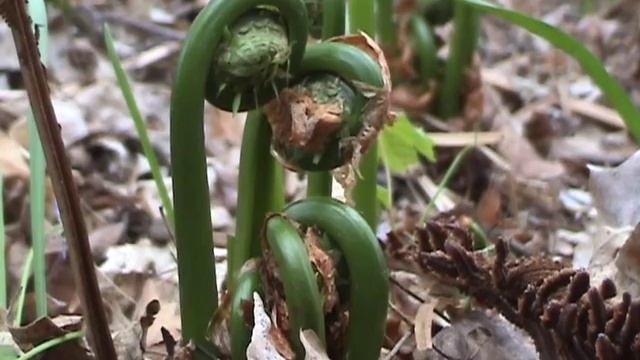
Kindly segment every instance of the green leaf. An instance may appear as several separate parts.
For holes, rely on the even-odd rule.
[[[548,41],[557,48],[562,50],[572,57],[581,65],[583,69],[599,87],[605,95],[610,104],[616,109],[624,121],[629,131],[636,141],[640,143],[640,112],[635,106],[623,88],[607,71],[599,59],[578,40],[559,29],[539,20],[518,12],[500,7],[490,2],[483,0],[457,0],[477,9],[496,16],[513,23]]]
[[[391,207],[390,196],[389,190],[381,185],[377,185],[376,192],[376,196],[381,205],[382,205],[387,209]]]
[[[403,173],[412,166],[419,164],[419,154],[431,161],[435,161],[434,143],[430,137],[422,130],[413,125],[405,114],[400,114],[392,125],[384,128],[380,135],[379,140],[381,144],[380,157],[382,162],[394,173]]]

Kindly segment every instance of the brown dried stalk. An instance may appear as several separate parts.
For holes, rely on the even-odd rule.
[[[68,241],[73,272],[84,314],[87,320],[89,336],[93,350],[98,359],[112,360],[117,358],[110,333],[97,281],[86,228],[79,203],[79,199],[72,176],[70,164],[67,158],[58,123],[52,106],[45,68],[39,60],[37,45],[31,26],[31,21],[27,14],[24,0],[0,0],[0,14],[11,27],[29,100],[35,116],[38,131],[42,140],[47,166],[60,211],[66,237]]]
[[[588,273],[583,270],[575,270],[541,256],[522,259],[509,259],[507,244],[501,240],[496,244],[496,254],[490,258],[484,253],[471,251],[471,239],[466,229],[448,220],[433,221],[422,228],[414,229],[409,236],[402,236],[396,233],[389,237],[388,253],[393,257],[394,250],[406,254],[413,250],[411,257],[419,268],[447,285],[454,286],[475,298],[479,305],[496,309],[508,320],[527,331],[533,338],[542,359],[602,359],[640,359],[640,300],[632,301],[628,293],[622,294],[621,300],[615,300],[616,288],[612,280],[605,280],[597,287],[591,286]]]

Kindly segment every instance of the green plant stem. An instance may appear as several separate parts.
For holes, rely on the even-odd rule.
[[[429,88],[429,82],[435,77],[437,70],[437,48],[433,34],[429,26],[423,16],[417,14],[411,15],[410,24],[412,40],[412,45],[417,56],[419,65],[420,78],[425,87]]]
[[[349,0],[349,33],[357,33],[358,31],[362,31],[373,37],[376,33],[375,0]]]
[[[331,173],[327,171],[320,172],[307,172],[307,196],[317,196],[332,197],[332,181],[333,181]]]
[[[466,72],[470,67],[478,40],[479,26],[479,15],[476,9],[456,0],[454,7],[454,25],[453,36],[449,45],[449,56],[446,64],[445,71],[442,87],[438,96],[438,113],[441,118],[446,119],[458,115],[461,109],[462,91]]]
[[[379,153],[384,165],[385,176],[387,184],[387,203],[389,204],[388,209],[391,215],[390,217],[394,218],[393,196],[393,180],[390,167],[388,165],[389,161],[388,160],[388,145],[383,138],[380,138],[378,143],[379,147]]]
[[[393,54],[397,49],[397,44],[396,25],[394,19],[395,10],[394,8],[394,0],[377,0],[376,6],[377,24],[377,35],[385,51],[391,51]]]
[[[20,356],[17,360],[27,360],[35,358],[43,354],[47,350],[69,341],[80,339],[83,335],[82,331],[76,331],[67,333],[61,336],[44,342],[34,347],[30,350]]]
[[[104,38],[108,54],[115,73],[121,91],[125,100],[140,140],[144,154],[148,160],[152,175],[166,215],[170,226],[173,227],[174,221],[174,212],[167,188],[164,181],[159,163],[149,137],[144,120],[138,106],[125,70],[123,68],[114,46],[113,40],[109,26],[105,23],[104,30]]]
[[[252,329],[246,323],[247,316],[245,316],[244,310],[243,301],[252,301],[254,292],[259,291],[259,277],[258,273],[254,268],[239,275],[236,286],[232,294],[230,319],[229,323],[230,339],[231,343],[232,359],[242,360],[246,358],[246,349],[250,342]]]
[[[306,247],[297,230],[283,215],[274,215],[267,220],[265,228],[265,236],[276,263],[284,291],[290,322],[289,340],[295,352],[302,358],[304,351],[299,338],[300,329],[312,329],[320,339],[323,344],[325,343],[325,329],[322,299],[313,270],[309,261],[309,257]]]
[[[323,19],[322,38],[327,39],[344,34],[345,28],[345,4],[344,0],[323,0]],[[331,172],[323,171],[321,172],[308,172],[307,177],[307,196],[321,196],[332,197],[332,177]]]
[[[4,177],[0,172],[0,308],[7,309],[7,294],[6,255],[6,239],[5,235],[4,212],[4,198],[3,193]]]
[[[353,196],[356,208],[365,219],[372,229],[376,229],[378,218],[378,203],[375,195],[377,182],[376,180],[378,165],[377,144],[373,143],[368,150],[363,156],[360,163],[359,172],[361,176],[356,185],[353,192]],[[376,30],[375,7],[375,1],[371,0],[350,0],[350,6],[349,10],[350,18],[350,33],[356,33],[359,31],[363,31],[372,37]]]
[[[261,252],[260,239],[262,226],[267,213],[280,211],[284,206],[284,194],[282,172],[282,167],[273,157],[270,152],[271,129],[261,110],[255,110],[249,113],[246,121],[243,135],[239,168],[238,201],[236,220],[236,231],[235,238],[229,245],[228,278],[229,288],[233,289],[239,270],[248,259],[260,256]]]
[[[33,112],[29,110],[28,116],[30,167],[30,209],[31,237],[34,254],[33,268],[36,316],[41,317],[47,316],[46,269],[46,257],[45,253],[46,243],[44,225],[45,227],[46,187],[45,183],[46,177],[46,169],[44,153],[36,125]],[[39,30],[35,33],[39,35],[38,42],[38,47],[40,54],[40,61],[46,64],[47,60],[48,30],[48,24],[46,6],[43,0],[32,0],[27,3],[29,14]]]
[[[31,248],[28,253],[23,266],[18,295],[16,306],[16,314],[14,320],[14,327],[19,327],[22,325],[26,294],[29,277],[31,276],[33,263],[34,253],[33,248]]]
[[[345,0],[323,0],[323,19],[322,38],[326,39],[344,34],[345,28]]]
[[[452,178],[457,172],[459,168],[463,161],[473,148],[472,146],[467,146],[458,153],[445,173],[442,180],[438,185],[436,192],[428,204],[421,218],[421,222],[425,222],[428,218],[430,213],[435,206],[436,201],[444,189],[445,189]]]
[[[287,216],[307,227],[314,227],[325,233],[344,256],[348,268],[350,288],[349,303],[349,324],[347,329],[346,358],[350,360],[369,359],[378,359],[384,338],[389,292],[387,265],[376,237],[367,223],[355,210],[336,200],[325,198],[310,198],[290,204],[285,210]]]

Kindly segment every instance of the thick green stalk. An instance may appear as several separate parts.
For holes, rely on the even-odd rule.
[[[322,38],[326,39],[344,34],[345,28],[345,9],[346,9],[344,0],[323,0],[323,19]]]
[[[267,220],[265,228],[265,235],[270,249],[273,254],[283,286],[290,322],[289,340],[295,352],[302,358],[304,351],[299,338],[300,330],[312,329],[324,345],[325,341],[325,330],[323,305],[315,274],[312,269],[306,247],[297,230],[283,215],[274,215]]]
[[[359,172],[361,176],[356,185],[353,192],[353,196],[356,208],[365,219],[372,229],[376,229],[378,218],[378,204],[376,198],[377,180],[376,182],[378,163],[377,144],[375,143],[370,146],[368,151],[362,158],[360,164]],[[350,33],[356,33],[362,31],[373,37],[376,31],[375,4],[375,0],[350,0],[350,6],[349,10],[350,18],[349,26]]]
[[[323,0],[323,21],[322,38],[327,39],[344,34],[345,28],[345,5],[344,0]],[[321,196],[332,197],[332,177],[331,172],[323,171],[321,172],[308,172],[307,189],[307,196]]]
[[[5,235],[4,212],[3,190],[4,178],[0,172],[0,308],[7,309],[7,290],[6,261],[6,239]]]
[[[252,301],[254,292],[259,291],[259,277],[258,273],[254,268],[239,275],[232,295],[229,328],[231,345],[232,359],[242,360],[246,358],[246,349],[250,342],[252,329],[247,324],[245,319],[250,318],[252,314],[245,315],[243,305],[243,301]]]
[[[177,243],[182,329],[183,339],[187,341],[193,339],[199,342],[204,341],[209,320],[217,306],[217,291],[215,284],[214,260],[209,195],[206,170],[203,123],[203,104],[215,55],[222,38],[235,19],[260,5],[268,5],[277,8],[287,22],[289,41],[292,47],[289,63],[294,71],[302,58],[307,38],[307,26],[306,9],[300,0],[219,0],[208,3],[196,18],[184,42],[174,83],[171,101],[171,155],[173,171],[173,185],[175,220],[175,232]],[[246,102],[254,104],[255,95],[250,93]],[[219,95],[215,90],[211,96],[215,98]],[[270,84],[265,84],[264,88],[270,88]],[[227,107],[233,106],[227,102]]]
[[[307,196],[317,196],[332,197],[332,176],[330,172],[326,171],[319,172],[307,172]]]
[[[230,289],[234,289],[235,280],[242,265],[250,258],[260,256],[261,251],[260,240],[262,226],[267,213],[280,211],[284,206],[284,192],[281,166],[273,157],[270,152],[271,140],[271,129],[261,110],[256,110],[249,113],[246,121],[243,135],[239,169],[238,196],[238,202],[236,218],[236,230],[235,239],[229,243],[228,280]]]
[[[132,90],[126,73],[116,52],[109,26],[105,24],[104,29],[104,38],[108,55],[112,64],[121,91],[125,100],[140,140],[144,154],[147,158],[155,184],[170,226],[173,227],[174,219],[174,210],[161,171],[158,160],[152,145],[141,113],[138,106]]]
[[[389,291],[388,280],[388,271],[384,257],[375,235],[364,219],[353,209],[334,199],[322,198],[309,198],[289,205],[285,210],[286,215],[305,226],[312,226],[327,234],[343,255],[348,266],[350,287],[349,304],[349,321],[347,333],[346,359],[354,360],[367,359],[378,359],[384,338]],[[375,193],[371,196],[375,199]]]
[[[377,16],[377,36],[385,50],[394,53],[397,49],[397,44],[396,25],[394,19],[395,12],[394,5],[394,0],[377,0],[376,14]]]
[[[478,39],[479,27],[479,13],[472,7],[459,1],[455,1],[454,8],[454,32],[449,47],[449,55],[445,69],[445,73],[442,85],[438,98],[438,113],[441,118],[446,119],[458,115],[461,110],[462,91],[465,74],[472,63],[473,55],[475,51]]]
[[[32,246],[34,250],[34,258],[33,267],[36,313],[39,318],[47,315],[46,272],[46,257],[45,253],[46,243],[44,226],[45,222],[46,192],[46,167],[44,154],[33,113],[29,110],[28,118],[30,165],[30,213]],[[46,6],[43,0],[33,0],[28,2],[28,10],[35,26],[41,63],[47,64],[48,24]]]
[[[425,87],[429,87],[429,81],[435,77],[437,70],[437,48],[433,34],[429,26],[422,15],[415,14],[411,16],[410,23],[412,42],[412,46],[418,58],[420,78]]]
[[[34,253],[33,248],[31,248],[24,262],[21,276],[16,308],[16,313],[13,326],[15,327],[19,327],[22,325],[24,309],[26,297],[26,291],[29,279],[32,272]]]
[[[375,0],[349,0],[349,33],[357,33],[358,31],[362,31],[368,34],[369,36],[374,37],[376,33]]]

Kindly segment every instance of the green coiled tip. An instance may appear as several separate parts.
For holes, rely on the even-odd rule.
[[[208,90],[210,94],[216,94],[208,99],[216,105],[228,110],[229,97],[233,97],[232,104],[233,110],[245,110],[249,107],[253,107],[264,101],[264,91],[259,93],[256,89],[270,87],[273,82],[283,83],[287,78],[287,65],[290,54],[290,46],[285,24],[280,15],[276,12],[259,8],[244,14],[231,25],[218,48],[218,55],[214,60],[214,65],[209,79]]]
[[[268,105],[269,120],[274,131],[273,142],[273,149],[278,159],[287,167],[293,169],[303,169],[309,171],[322,171],[331,170],[346,164],[353,156],[355,144],[352,140],[361,131],[363,123],[360,119],[366,99],[348,83],[339,77],[329,73],[316,72],[306,76],[297,85],[283,90],[278,99]]]

